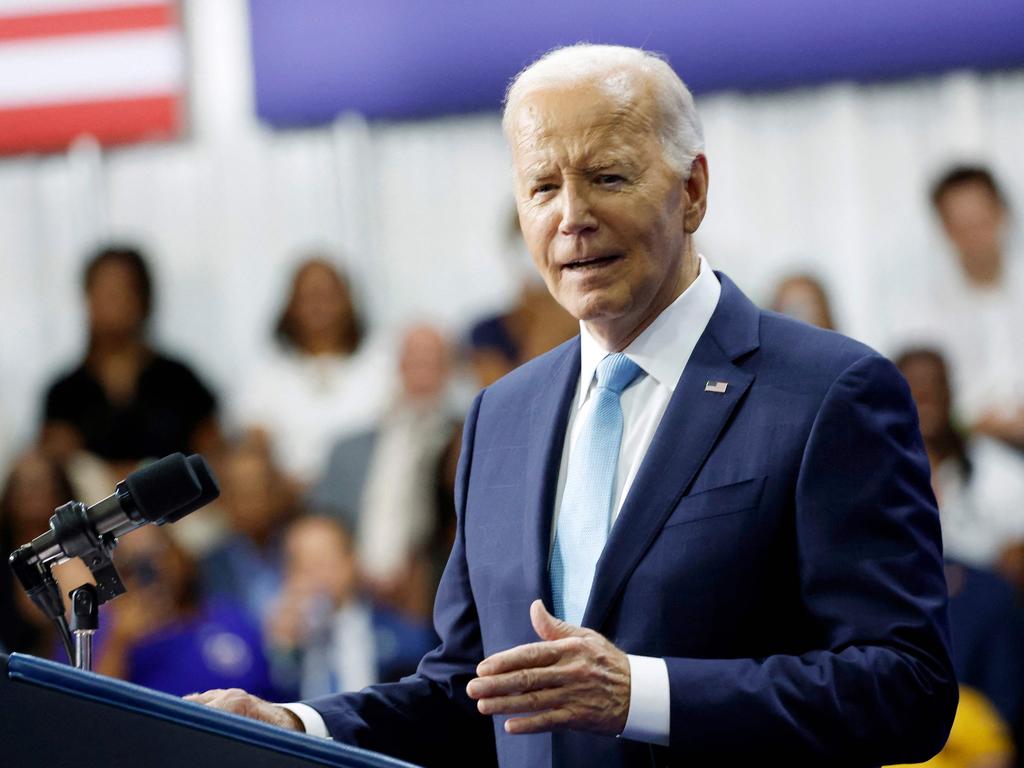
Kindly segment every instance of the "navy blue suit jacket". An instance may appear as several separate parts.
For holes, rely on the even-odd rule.
[[[950,657],[939,522],[913,404],[904,381],[890,362],[857,342],[758,309],[724,276],[719,304],[687,365],[601,555],[583,624],[606,635],[623,651],[666,659],[671,691],[671,745],[667,748],[579,732],[512,736],[503,733],[503,718],[483,718],[464,691],[477,663],[490,654],[535,640],[527,609],[536,597],[552,605],[547,571],[553,501],[568,415],[581,368],[578,337],[518,369],[478,394],[466,421],[457,492],[458,535],[435,604],[435,627],[443,643],[423,660],[416,675],[396,684],[314,702],[335,738],[428,765],[549,766],[619,766],[731,764],[873,765],[924,760],[943,745],[958,701]],[[725,393],[705,392],[707,381],[728,382]]]

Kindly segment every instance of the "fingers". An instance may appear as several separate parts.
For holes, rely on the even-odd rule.
[[[527,715],[507,719],[503,726],[509,734],[536,733],[569,728],[606,734],[621,734],[627,718],[631,684],[628,656],[595,631],[570,624],[551,615],[538,599],[530,607],[530,621],[541,640],[494,654],[477,665],[478,677],[467,684],[466,694],[477,702],[477,708],[484,715]]]
[[[561,649],[554,647],[554,643],[544,642],[539,642],[520,646],[492,655],[479,664],[476,671],[479,676],[493,675],[520,669],[548,666],[557,662],[561,657]]]
[[[244,714],[249,705],[248,699],[252,697],[241,689],[213,689],[205,692],[191,694],[182,698],[188,701],[239,714]]]
[[[481,677],[523,669],[549,666],[556,663],[568,654],[578,652],[581,640],[577,636],[556,640],[525,644],[493,655],[482,661],[477,668],[477,674]]]
[[[545,667],[523,669],[508,673],[493,675],[472,680],[467,686],[467,694],[474,699],[481,699],[561,686],[580,678],[582,669],[579,665],[553,665]]]
[[[573,712],[567,709],[552,709],[526,717],[509,718],[504,725],[505,731],[510,734],[524,734],[546,732],[568,728],[574,725],[576,716]]]
[[[466,694],[476,701],[478,710],[484,715],[527,715],[508,718],[503,726],[510,735],[572,729],[605,734],[621,734],[627,718],[631,684],[629,658],[611,642],[593,630],[574,626],[551,615],[540,601],[535,601],[530,608],[531,623],[542,641],[523,645],[492,655],[477,666],[478,677],[467,684]]]
[[[536,713],[557,708],[565,704],[566,694],[563,689],[544,689],[531,691],[515,695],[481,699],[478,703],[478,709],[483,715],[505,714]]]
[[[477,674],[482,677],[525,668],[547,666],[556,663],[569,650],[579,650],[574,644],[564,642],[592,634],[592,630],[585,629],[556,618],[547,611],[542,600],[537,599],[530,606],[531,622],[542,642],[522,645],[491,656],[480,663],[477,668]]]

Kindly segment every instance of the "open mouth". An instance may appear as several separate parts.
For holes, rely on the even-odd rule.
[[[601,256],[589,257],[572,261],[564,265],[562,269],[568,269],[576,271],[598,268],[622,259],[621,253]]]

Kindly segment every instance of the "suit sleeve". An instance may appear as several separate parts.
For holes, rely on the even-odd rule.
[[[831,385],[811,428],[797,479],[794,508],[801,596],[816,632],[817,649],[798,655],[776,655],[755,659],[667,658],[671,697],[670,751],[677,757],[713,757],[717,763],[772,757],[794,764],[873,765],[923,761],[943,747],[959,698],[950,656],[946,587],[942,564],[939,522],[915,410],[905,382],[890,362],[875,354],[852,363]]]
[[[380,752],[421,765],[495,765],[496,758],[492,720],[479,714],[475,703],[465,694],[465,688],[483,655],[478,619],[471,591],[464,549],[464,518],[476,423],[483,391],[473,403],[466,421],[456,483],[457,531],[452,551],[439,586],[434,609],[434,622],[441,644],[423,658],[415,674],[397,683],[369,687],[360,692],[325,697],[305,702],[321,714],[332,737],[341,742]]]

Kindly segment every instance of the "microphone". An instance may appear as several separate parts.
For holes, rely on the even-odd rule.
[[[195,454],[186,458],[182,453],[174,453],[130,474],[116,486],[112,495],[89,507],[77,501],[71,501],[56,509],[50,520],[50,529],[10,554],[9,564],[31,600],[56,626],[69,658],[75,659],[77,667],[90,668],[91,636],[96,627],[98,606],[124,593],[125,588],[111,558],[118,537],[149,523],[160,525],[174,522],[218,497],[220,492],[217,482],[203,457]],[[90,570],[96,582],[95,587],[86,584],[73,591],[75,641],[79,649],[73,647],[60,589],[52,573],[52,565],[78,556]]]
[[[89,507],[77,502],[71,502],[57,509],[50,521],[50,530],[35,538],[29,545],[37,561],[45,564],[82,556],[94,550],[101,539],[115,539],[148,523],[162,525],[174,522],[219,497],[219,486],[204,458],[197,454],[187,457],[180,453],[174,453],[130,474],[118,484],[112,495]]]

